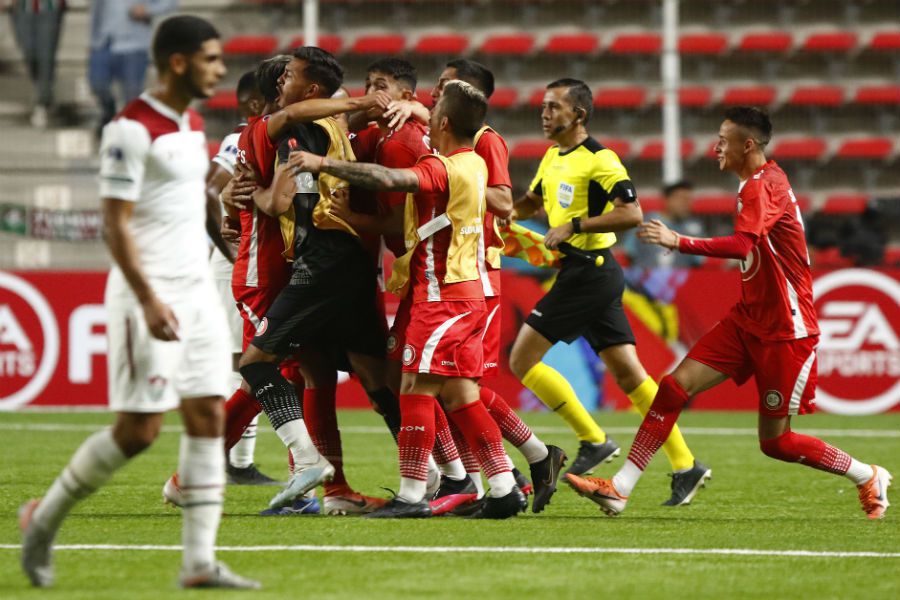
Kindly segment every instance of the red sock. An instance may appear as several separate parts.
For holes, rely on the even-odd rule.
[[[228,451],[238,442],[249,424],[262,410],[261,406],[254,396],[239,387],[225,403],[225,447]]]
[[[486,408],[481,402],[473,402],[451,412],[450,417],[462,433],[468,443],[487,478],[511,470],[504,450],[501,432],[491,417]]]
[[[488,388],[480,387],[480,399],[498,426],[504,438],[515,446],[518,447],[525,443],[534,433],[511,408],[503,398]]]
[[[460,455],[456,446],[454,440],[446,415],[439,401],[436,398],[434,402],[435,422],[435,430],[436,436],[434,450],[434,456],[437,463],[443,465],[459,459]]]
[[[427,480],[428,464],[428,458],[431,454],[435,441],[435,397],[425,395],[401,394],[400,399],[401,425],[398,437],[400,473],[402,477],[423,481]]]
[[[467,473],[475,473],[480,472],[480,465],[471,450],[462,433],[454,423],[450,421],[449,425],[453,438],[454,442]]]
[[[798,462],[817,469],[840,475],[846,474],[851,464],[851,458],[843,451],[817,438],[796,433],[789,430],[777,438],[766,440],[760,440],[760,447],[767,456],[787,462]]]
[[[669,436],[684,406],[689,401],[689,396],[672,376],[667,375],[659,382],[659,390],[635,438],[628,456],[628,460],[635,464],[639,469],[644,470],[652,458]]]
[[[342,442],[337,422],[335,400],[335,388],[331,387],[324,388],[305,388],[303,397],[304,419],[311,438],[316,448],[335,468],[333,480],[325,485],[325,494],[334,493],[345,491],[347,484],[343,468]]]

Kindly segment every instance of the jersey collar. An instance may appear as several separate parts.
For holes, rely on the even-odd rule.
[[[181,129],[189,128],[189,115],[187,111],[181,114],[177,113],[172,108],[153,97],[147,90],[140,95],[140,99],[161,115],[177,123]]]

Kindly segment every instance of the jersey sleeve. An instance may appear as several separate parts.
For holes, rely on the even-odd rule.
[[[449,182],[447,170],[439,158],[432,156],[423,156],[416,165],[409,169],[417,176],[419,183],[419,192],[430,193],[441,193],[449,191]]]
[[[475,149],[476,153],[484,160],[487,166],[488,176],[487,187],[503,186],[512,187],[511,179],[508,168],[509,160],[508,148],[502,138],[497,134],[489,130],[482,135]]]
[[[735,225],[735,231],[749,233],[760,237],[767,233],[766,217],[768,198],[767,192],[761,181],[750,179],[739,192],[739,207]]]
[[[224,138],[220,146],[218,153],[213,157],[212,161],[222,167],[224,170],[233,175],[237,158],[238,150],[238,144],[239,134],[233,133]]]
[[[606,191],[610,198],[620,198],[624,203],[637,201],[636,191],[624,166],[617,155],[609,149],[604,149],[594,153],[594,166],[591,177],[597,183]]]
[[[407,145],[387,138],[382,144],[379,164],[389,168],[410,168],[416,165],[418,158],[414,150]],[[380,192],[378,195],[379,201],[383,206],[390,207],[400,206],[405,204],[406,192]]]
[[[103,129],[100,154],[99,190],[101,198],[113,198],[135,202],[139,200],[151,143],[150,135],[146,128],[138,122],[122,118],[108,123]]]

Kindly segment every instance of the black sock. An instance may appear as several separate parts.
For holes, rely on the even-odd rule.
[[[273,428],[277,430],[285,423],[303,418],[302,404],[297,396],[294,386],[282,376],[277,366],[271,363],[260,362],[250,364],[240,368],[240,372],[251,388],[254,395],[259,402],[270,421]]]
[[[400,429],[401,419],[399,403],[398,399],[389,388],[385,387],[372,391],[367,391],[369,398],[378,409],[396,442],[397,441]]]

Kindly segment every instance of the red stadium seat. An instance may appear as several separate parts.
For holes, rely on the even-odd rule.
[[[317,47],[318,47],[332,54],[339,54],[342,48],[343,42],[341,37],[337,35],[326,34],[324,35],[319,35],[317,39]],[[305,45],[303,36],[296,36],[291,40],[289,48],[293,50],[294,49]]]
[[[883,263],[886,266],[890,266],[895,267],[900,266],[900,246],[894,245],[890,245],[885,248]]]
[[[824,106],[833,107],[842,105],[844,101],[844,89],[838,86],[824,85],[819,86],[803,86],[796,88],[790,96],[788,102],[793,105],[804,106]]]
[[[547,90],[543,88],[538,88],[532,91],[528,97],[527,104],[532,107],[539,107],[542,105],[544,96]]]
[[[221,140],[211,140],[207,142],[208,155],[211,160],[218,152],[221,144]]]
[[[429,89],[422,89],[420,88],[416,90],[416,99],[422,104],[429,108],[433,106],[434,102]]]
[[[776,89],[772,86],[760,85],[762,86],[745,86],[729,88],[725,92],[723,98],[722,103],[726,105],[750,105],[765,106],[773,103],[776,96]]]
[[[854,102],[860,104],[900,104],[900,85],[886,85],[882,86],[865,86],[858,89],[854,98]]]
[[[498,34],[489,36],[481,45],[479,51],[484,54],[499,55],[523,55],[529,53],[533,48],[535,44],[535,39],[533,35],[521,33],[523,34]]]
[[[790,50],[793,44],[792,34],[787,32],[752,32],[744,35],[738,44],[737,49],[743,52],[761,52],[784,53]]]
[[[593,96],[593,104],[595,108],[639,108],[645,104],[647,92],[643,87],[632,86],[631,87],[607,88],[595,90]]]
[[[880,32],[875,34],[872,38],[868,46],[869,50],[884,51],[895,51],[900,50],[900,31],[894,31],[890,32]]]
[[[836,157],[844,159],[871,159],[882,160],[887,158],[891,155],[893,148],[893,141],[889,138],[870,138],[866,139],[855,139],[845,140],[840,146],[836,153]]]
[[[810,34],[802,44],[803,50],[813,52],[846,52],[855,48],[857,44],[857,34],[853,32],[821,32]]]
[[[621,159],[625,159],[629,157],[631,153],[631,145],[627,140],[616,138],[602,138],[598,141],[604,146],[616,154]]]
[[[691,210],[693,214],[714,215],[726,215],[733,214],[736,209],[736,196],[732,194],[718,194],[714,195],[705,195],[696,197],[692,204]]]
[[[640,206],[645,216],[649,213],[654,212],[660,212],[664,209],[665,201],[662,196],[642,195],[639,191],[638,195]]]
[[[642,148],[638,156],[640,160],[654,161],[662,159],[664,154],[664,144],[662,140],[653,140],[646,143]],[[694,147],[694,141],[688,138],[681,139],[681,154],[683,158],[689,156],[693,153]]]
[[[354,54],[384,54],[384,55],[401,53],[404,49],[406,45],[406,38],[400,34],[377,34],[375,35],[365,35],[358,37],[350,48],[350,52]]]
[[[816,160],[824,156],[826,149],[826,143],[824,139],[816,138],[795,138],[793,139],[785,139],[777,143],[773,151],[773,157],[777,159],[786,160]]]
[[[454,55],[463,54],[467,49],[469,45],[469,38],[464,34],[447,34],[425,35],[419,39],[413,48],[413,52],[420,54],[450,54]]]
[[[814,249],[811,258],[812,266],[816,268],[825,269],[836,269],[849,267],[853,266],[852,260],[841,255],[839,248],[835,247],[830,248]]]
[[[588,33],[579,33],[575,34],[560,34],[552,36],[550,38],[542,50],[549,54],[588,54],[596,51],[599,45],[599,40],[598,36]]]
[[[613,41],[609,47],[609,52],[617,54],[657,54],[661,51],[662,45],[661,35],[653,33],[625,33],[617,36]]]
[[[710,106],[712,102],[712,91],[709,87],[701,86],[687,86],[679,89],[678,94],[679,103],[681,106],[701,108]]]
[[[512,148],[510,152],[510,157],[519,160],[540,160],[545,154],[547,149],[554,143],[544,139],[531,139],[529,140],[522,140],[516,143]]]
[[[507,109],[515,106],[518,100],[518,89],[510,87],[508,88],[496,88],[489,100],[489,105],[494,108]]]
[[[350,97],[358,97],[366,95],[366,87],[348,87],[347,90]]]
[[[278,40],[275,36],[269,35],[239,35],[231,38],[224,43],[222,51],[226,54],[248,54],[269,55],[274,53],[278,46]]]
[[[797,204],[799,205],[801,212],[805,213],[810,210],[811,202],[811,198],[806,195],[796,195]]]
[[[685,54],[708,55],[717,55],[722,53],[726,50],[728,43],[728,39],[724,34],[716,33],[696,33],[694,34],[685,34],[681,36],[678,42],[678,49],[680,53]]]
[[[859,214],[864,212],[869,200],[868,196],[864,194],[856,194],[848,193],[846,194],[835,194],[827,198],[821,210],[825,214]]]
[[[719,140],[712,140],[706,145],[706,149],[703,155],[706,158],[710,158],[715,159],[717,155],[716,156],[715,147]]]
[[[205,101],[204,106],[210,110],[219,110],[223,111],[228,110],[236,110],[238,106],[237,97],[234,90],[223,90],[218,92],[213,96]]]

